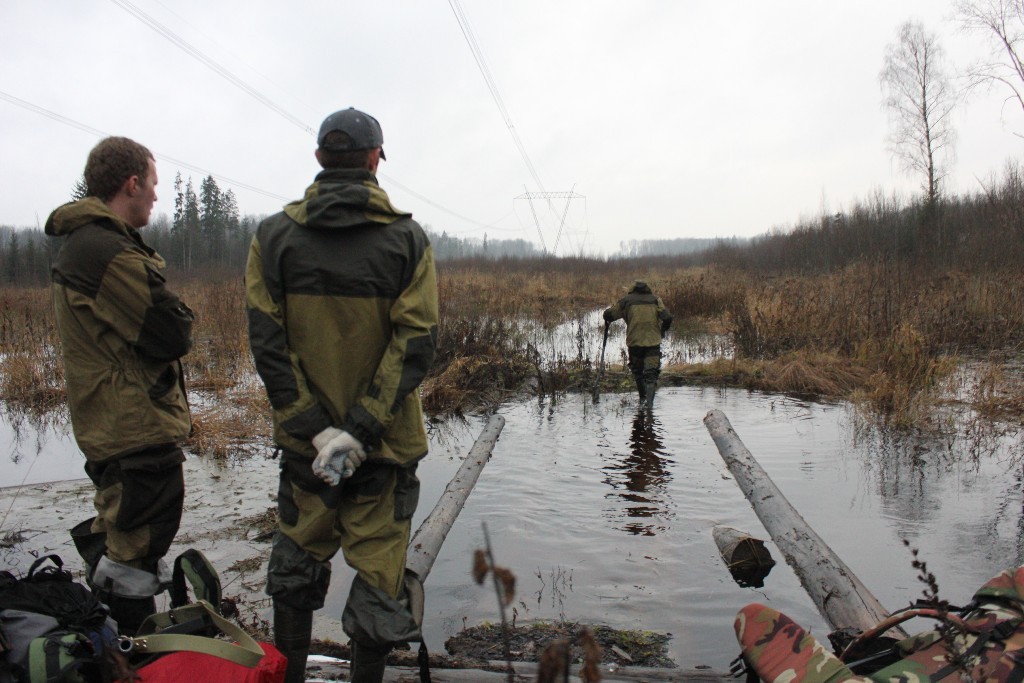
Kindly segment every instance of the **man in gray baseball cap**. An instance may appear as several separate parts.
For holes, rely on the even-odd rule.
[[[336,112],[330,115],[323,121],[318,134],[318,148],[331,151],[349,151],[381,148],[383,143],[383,136],[379,123],[374,117],[350,107]],[[387,160],[382,148],[381,149],[380,158]],[[337,132],[344,135],[330,135]]]
[[[375,177],[383,155],[381,126],[373,117],[351,108],[332,113],[321,125],[315,157],[322,168],[302,198],[261,222],[253,238],[245,275],[250,346],[273,411],[274,440],[282,455],[278,495],[278,527],[269,559],[266,589],[273,602],[275,645],[289,659],[285,683],[302,683],[311,638],[313,613],[323,607],[329,589],[332,559],[340,549],[347,564],[357,570],[340,620],[352,648],[352,683],[381,683],[388,653],[399,643],[422,640],[422,586],[404,567],[418,497],[417,465],[429,450],[418,388],[433,362],[439,314],[433,250],[425,232],[409,213],[396,209]]]

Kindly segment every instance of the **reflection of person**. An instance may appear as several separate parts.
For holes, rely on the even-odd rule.
[[[604,311],[603,317],[608,323],[624,318],[627,325],[627,335],[628,365],[634,377],[642,405],[652,408],[661,365],[661,340],[671,325],[673,317],[666,309],[660,297],[653,294],[648,284],[637,279],[625,297]]]
[[[407,214],[396,210],[374,176],[383,154],[381,129],[375,118],[351,108],[331,114],[321,125],[315,157],[323,169],[303,197],[261,223],[252,242],[246,272],[250,341],[256,365],[273,407],[274,437],[282,456],[278,502],[279,526],[269,561],[267,591],[273,600],[276,645],[289,659],[286,681],[302,681],[311,637],[312,612],[323,606],[330,582],[331,559],[340,547],[348,564],[357,570],[341,620],[353,650],[352,681],[382,681],[387,653],[397,643],[419,639],[419,615],[412,599],[420,590],[405,573],[406,552],[419,489],[415,466],[428,449],[418,388],[433,360],[438,319],[437,288],[432,249],[422,228]]]
[[[184,495],[181,442],[190,433],[191,423],[180,359],[190,348],[193,313],[165,285],[163,259],[143,241],[137,229],[147,225],[156,196],[156,163],[148,149],[125,137],[102,139],[89,154],[84,173],[88,193],[85,198],[59,207],[47,219],[45,233],[66,238],[52,268],[52,292],[64,363],[70,414],[76,441],[86,457],[86,472],[95,485],[96,517],[77,526],[72,533],[87,563],[87,579],[108,605],[121,633],[134,635],[144,618],[155,611],[155,595],[160,592],[162,561],[180,525]]]
[[[649,518],[666,513],[665,506],[658,496],[665,491],[671,476],[666,466],[664,447],[661,436],[660,426],[650,415],[639,412],[634,419],[630,436],[631,455],[625,460],[624,467],[626,478],[625,487],[628,492],[622,496],[634,505],[627,510],[631,518]],[[655,535],[655,528],[651,523],[632,522],[627,528],[632,534]]]

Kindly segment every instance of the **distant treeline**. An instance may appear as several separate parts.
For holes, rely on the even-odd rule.
[[[974,194],[947,198],[933,205],[923,201],[904,201],[878,193],[846,212],[824,215],[789,228],[778,228],[755,238],[634,240],[620,244],[621,252],[593,262],[639,259],[649,263],[702,266],[711,265],[755,272],[826,273],[856,262],[911,263],[945,269],[1003,268],[1024,266],[1024,171],[1018,163],[1008,163],[1002,178]],[[197,195],[190,179],[183,182],[180,176],[175,181],[175,214],[171,217],[162,214],[143,230],[144,238],[176,269],[186,273],[242,272],[252,234],[264,216],[240,216],[232,192],[221,192],[212,176],[203,180]],[[60,242],[47,237],[37,228],[0,227],[0,282],[29,286],[44,284],[49,280],[49,266]],[[507,259],[536,259],[549,264],[555,260],[524,239],[459,238],[427,228],[438,260]]]
[[[746,238],[733,237],[731,238],[687,238],[632,240],[620,242],[620,252],[610,258],[645,258],[655,256],[673,256],[703,252],[715,247],[723,245],[740,246],[748,242]]]

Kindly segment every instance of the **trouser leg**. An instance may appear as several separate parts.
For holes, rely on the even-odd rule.
[[[658,380],[660,375],[661,357],[660,347],[648,347],[644,350],[642,365],[642,377],[644,384],[644,399],[647,407],[652,409]]]
[[[422,595],[418,582],[405,571],[406,554],[411,528],[411,518],[418,502],[419,482],[415,475],[415,467],[405,468],[380,466],[368,468],[359,479],[361,467],[346,493],[340,520],[343,530],[342,548],[347,562],[357,570],[342,617],[342,624],[353,648],[352,682],[379,683],[383,676],[388,652],[397,644],[421,639]]]
[[[311,641],[313,611],[306,609],[294,609],[275,600],[274,605],[274,626],[275,646],[287,659],[287,666],[284,683],[300,683],[305,680],[305,669]]]
[[[628,367],[634,378],[638,393],[639,399],[642,403],[645,399],[646,385],[643,373],[644,369],[644,351],[645,347],[637,347],[628,347]]]
[[[358,571],[341,619],[353,649],[353,680],[380,681],[387,654],[395,644],[420,639],[419,621],[413,616],[405,587],[405,562],[412,516],[417,505],[419,485],[414,469],[365,462],[352,477],[336,487],[329,487],[312,474],[308,458],[294,458],[284,453],[278,499],[280,531],[275,538],[268,569],[267,591],[276,603],[295,609],[315,610],[323,606],[329,582],[331,556],[341,546],[347,563]]]
[[[161,592],[170,577],[163,560],[180,525],[184,498],[183,453],[177,446],[165,445],[102,462],[88,462],[84,468],[96,487],[94,502],[97,516],[72,528],[72,538],[86,563],[88,583],[109,608],[121,634],[134,635],[145,618],[156,611],[155,596]]]
[[[299,683],[305,679],[305,670],[311,640],[313,612],[323,606],[330,584],[331,568],[330,559],[340,545],[333,527],[339,499],[339,487],[329,487],[312,474],[309,460],[286,451],[282,456],[278,495],[279,532],[275,535],[268,565],[267,592],[273,599],[275,644],[288,660],[284,683]]]
[[[350,679],[352,683],[381,683],[385,672],[387,656],[391,650],[391,646],[381,646],[362,644],[354,640],[350,641],[352,652],[352,665]]]

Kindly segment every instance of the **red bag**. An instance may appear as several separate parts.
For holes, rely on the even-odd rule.
[[[249,668],[222,658],[202,653],[185,651],[169,653],[138,669],[137,674],[139,683],[283,683],[287,664],[287,658],[272,644],[260,642],[259,646],[264,650],[264,656],[255,667]]]

